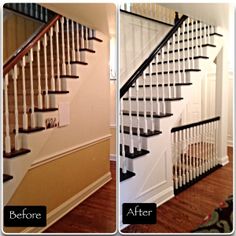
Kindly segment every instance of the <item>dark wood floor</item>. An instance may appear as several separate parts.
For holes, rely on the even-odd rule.
[[[83,202],[46,230],[44,233],[111,233],[115,232],[116,228],[116,167],[115,162],[111,162],[111,166],[112,180]]]
[[[233,193],[233,149],[228,147],[228,152],[230,163],[223,167],[217,170],[208,176],[192,186],[164,204],[157,208],[157,224],[153,225],[130,225],[121,232],[134,233],[187,233],[198,227],[198,226],[203,220],[205,216],[206,216],[219,206],[220,202],[226,199],[229,195]]]

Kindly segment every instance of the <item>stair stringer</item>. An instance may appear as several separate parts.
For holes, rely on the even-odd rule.
[[[4,158],[3,163],[4,169],[4,173],[8,174],[13,176],[13,179],[4,183],[3,188],[3,205],[7,205],[10,200],[23,180],[28,171],[36,160],[41,158],[41,151],[45,146],[57,128],[51,128],[38,132],[28,133],[24,133],[20,134],[21,144],[21,148],[26,148],[31,150],[31,152],[17,157],[11,158]],[[77,79],[66,79],[62,78],[63,82],[64,89],[69,91],[69,94],[50,94],[50,106],[58,108],[59,102],[67,102],[72,103],[81,86],[81,78]],[[49,113],[53,114],[58,117],[58,111],[53,111],[51,112],[36,112],[36,121],[37,125],[41,126],[45,126],[44,121],[43,123],[44,118]],[[71,70],[76,75],[83,74],[89,69],[89,65],[86,66],[80,65],[76,65],[76,68]],[[102,51],[99,47],[100,42],[94,41],[94,48],[99,54],[95,56],[102,56]],[[87,53],[86,56],[86,60],[89,64],[89,62],[95,55]],[[103,39],[104,35],[101,33],[97,32],[97,37]],[[84,78],[83,82],[88,78]]]
[[[158,128],[162,131],[161,135],[146,138],[142,138],[145,149],[146,147],[151,153],[136,159],[128,159],[128,170],[132,171],[136,173],[134,177],[120,183],[120,198],[121,210],[122,208],[122,204],[128,202],[154,202],[159,206],[174,196],[173,190],[172,169],[173,166],[171,152],[171,129],[176,125],[180,118],[182,113],[192,96],[192,90],[195,86],[181,86],[181,96],[184,100],[168,102],[173,116],[166,118],[158,119]],[[215,59],[223,45],[223,38],[214,35],[216,47],[205,49],[204,53],[210,58],[206,60],[204,59],[198,60],[198,67],[202,70],[199,72],[190,72],[186,73],[190,82],[197,78],[200,79],[204,76],[209,66]],[[127,135],[125,135],[127,140]]]

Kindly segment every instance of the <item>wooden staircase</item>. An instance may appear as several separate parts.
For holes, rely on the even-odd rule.
[[[24,45],[20,51],[4,64],[4,102],[3,131],[4,149],[3,153],[4,161],[4,172],[3,176],[4,186],[4,206],[8,202],[17,187],[23,178],[33,160],[32,156],[36,155],[37,151],[30,148],[31,138],[37,140],[36,136],[31,135],[39,133],[46,139],[42,143],[46,141],[48,136],[47,130],[59,127],[60,123],[58,116],[60,101],[69,101],[68,96],[70,89],[66,89],[71,80],[79,80],[79,68],[89,66],[87,59],[88,54],[95,54],[94,47],[95,43],[101,43],[104,41],[96,35],[96,31],[60,15],[54,14],[54,17],[46,24],[42,30],[33,37],[31,41]],[[53,123],[47,122],[50,117],[54,119]],[[22,162],[15,161],[15,158],[22,159]]]

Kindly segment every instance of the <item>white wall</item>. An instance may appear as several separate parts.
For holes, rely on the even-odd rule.
[[[182,114],[181,120],[181,124],[190,123],[209,118],[216,116],[215,110],[216,104],[215,100],[216,78],[216,65],[213,63],[207,74],[205,74],[205,77],[197,81],[193,81],[194,85],[194,89],[192,99],[187,105],[186,108]],[[228,92],[227,90],[228,98],[228,103],[224,105],[228,106],[228,127],[227,142],[228,146],[233,146],[233,73],[229,71],[227,80],[228,86]]]
[[[149,55],[163,38],[167,33],[171,27],[163,24],[158,23],[128,14],[125,13],[121,13],[120,18],[120,85],[123,85],[141,64]]]

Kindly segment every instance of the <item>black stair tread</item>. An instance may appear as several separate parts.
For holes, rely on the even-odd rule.
[[[121,182],[135,176],[136,174],[133,172],[126,170],[128,171],[124,174],[122,171],[122,169],[120,169],[120,182]]]
[[[95,53],[95,50],[87,48],[80,48],[79,51],[84,51],[92,53]]]
[[[170,86],[185,86],[192,85],[192,83],[188,82],[190,83],[177,83],[173,84],[173,83],[168,84],[164,84],[165,87]],[[157,87],[157,85],[156,84],[152,84],[152,87]],[[158,87],[162,87],[163,85],[162,84],[158,84]],[[151,85],[145,85],[145,87],[151,87]],[[144,85],[139,85],[139,87],[144,87]],[[134,84],[132,87],[135,88]]]
[[[162,118],[169,117],[173,115],[174,114],[170,113],[162,114],[164,113],[158,114],[154,112],[153,114],[153,118]],[[136,111],[132,111],[131,114],[133,116],[137,116],[137,112]],[[129,111],[123,111],[123,115],[127,115],[127,116],[129,115]],[[144,112],[140,112],[138,113],[140,117],[144,117]],[[146,112],[146,117],[151,117],[151,113],[150,112]]]
[[[41,108],[35,108],[34,111],[37,112],[49,112],[56,111],[59,109],[57,108],[45,108],[39,109]]]
[[[190,50],[195,49],[195,48],[200,46],[195,46],[193,47],[188,47],[187,49],[187,47],[179,49],[180,50],[176,49],[175,48],[174,52],[183,51],[185,51],[189,49]],[[208,46],[212,47],[216,47],[216,45],[210,44],[202,44],[202,47],[207,47]],[[164,54],[171,53],[173,53],[173,50],[169,50],[168,52],[166,51],[164,51]],[[160,51],[158,54],[159,55],[161,55]]]
[[[13,177],[13,176],[7,174],[3,174],[3,182],[6,182],[14,178]]]
[[[70,63],[66,62],[66,64],[75,64],[88,65],[88,63],[83,61],[70,61]]]
[[[145,137],[149,137],[161,134],[162,132],[158,130],[156,130],[152,131],[148,129],[147,132],[148,133],[145,133],[143,128],[139,128],[139,130],[140,136]],[[123,126],[123,130],[125,134],[130,134],[130,127],[127,126]],[[137,135],[138,132],[138,128],[136,127],[132,127],[132,133],[133,135]]]
[[[183,98],[181,97],[175,97],[173,98],[164,98],[164,101],[172,101],[183,100]],[[148,101],[152,100],[153,101],[157,101],[157,99],[156,97],[150,98],[151,97],[146,97],[145,100]],[[135,101],[138,99],[135,97],[131,97],[131,101]],[[142,98],[138,98],[139,101],[144,101],[144,98],[140,97]],[[159,98],[158,100],[161,101],[163,101],[163,98]],[[123,98],[123,100],[129,100],[129,98]]]
[[[73,79],[78,79],[79,77],[80,76],[70,75],[60,75],[60,78],[64,78]],[[57,74],[55,77],[56,78],[58,78]]]
[[[202,70],[200,69],[186,69],[184,70],[179,70],[171,71],[167,72],[169,71],[159,72],[152,72],[151,76],[152,75],[154,75],[159,74],[157,75],[165,74],[169,74],[167,73],[171,74],[176,73],[191,72],[199,72]],[[146,73],[146,76],[149,76],[150,74],[151,73]]]
[[[203,44],[202,47],[210,46],[211,47],[216,47],[216,45],[208,43],[207,44]]]
[[[55,90],[55,91],[50,90],[49,89],[48,94],[68,94],[69,92],[70,91],[65,91],[67,90],[63,91],[59,91]],[[45,91],[42,93],[45,94]]]
[[[28,129],[19,128],[19,133],[29,133],[41,131],[45,130],[45,128],[43,127],[36,127],[34,128],[28,127]]]
[[[88,40],[94,40],[99,42],[103,42],[103,40],[99,38],[95,37],[89,37]]]
[[[139,152],[135,146],[134,148],[134,152],[132,153],[130,153],[130,147],[126,145],[124,146],[125,148],[125,157],[132,159],[134,159],[145,155],[149,153],[150,152],[144,149],[141,149]],[[120,145],[120,155],[122,155],[122,145]]]
[[[223,35],[215,32],[216,33],[211,33],[210,36],[214,35],[218,36],[223,37]]]
[[[184,61],[191,60],[192,60],[191,56],[190,58],[182,58],[178,60],[179,59],[175,59],[174,62]],[[173,63],[173,60],[168,60],[170,61],[164,60],[166,61],[160,61],[157,63],[158,65],[163,64],[167,64],[169,61],[169,63]],[[193,59],[209,59],[209,57],[205,56],[197,56],[193,57]],[[156,65],[155,61],[154,63],[153,61],[152,65]]]
[[[22,148],[18,150],[16,150],[12,149],[10,153],[6,153],[4,150],[3,155],[3,157],[6,158],[11,158],[26,154],[30,152],[31,152],[31,150],[23,148]]]

